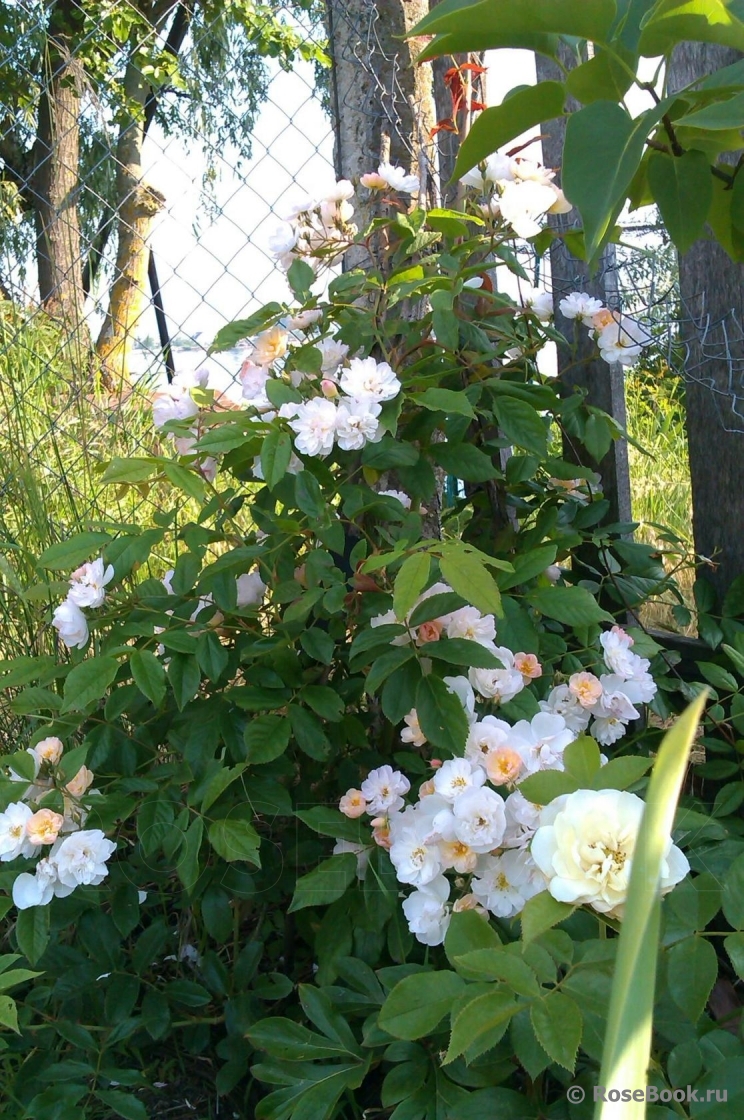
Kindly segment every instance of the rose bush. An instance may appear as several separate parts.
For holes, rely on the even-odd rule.
[[[472,186],[462,212],[410,205],[415,179],[383,164],[360,188],[386,192],[388,216],[361,232],[353,224],[354,185],[342,181],[297,202],[274,241],[293,296],[219,332],[217,350],[246,337],[254,344],[240,375],[241,400],[214,393],[201,375],[176,383],[155,400],[154,421],[178,454],[112,461],[106,477],[116,487],[172,484],[173,503],[145,527],[96,525],[38,557],[68,591],[51,618],[66,648],[59,658],[19,658],[0,667],[7,702],[27,720],[28,737],[5,762],[0,838],[8,945],[0,1006],[10,1115],[45,1120],[118,1115],[138,1119],[210,1085],[238,1115],[274,1120],[388,1115],[397,1118],[565,1115],[564,1085],[574,1076],[596,1082],[612,970],[647,772],[667,719],[698,689],[636,622],[641,603],[674,588],[656,551],[629,539],[632,526],[605,523],[608,506],[593,466],[621,433],[614,421],[538,369],[537,354],[554,336],[546,306],[526,283],[517,236],[566,201],[545,169],[518,157]],[[725,905],[729,968],[742,970],[741,829],[719,819],[736,799],[729,782],[713,815],[697,787],[688,790],[663,871],[666,978],[661,992],[656,1077],[661,1088],[704,1079],[716,1053],[741,1062],[741,1044],[703,1012],[716,975],[716,949],[700,934]],[[640,328],[576,292],[571,307],[610,361],[638,355]],[[720,635],[744,667],[744,628],[733,609]],[[328,276],[351,241],[369,254],[367,267]],[[711,728],[735,727],[716,695]],[[166,543],[179,555],[168,572],[159,556]],[[708,866],[728,870],[723,896]],[[183,505],[197,501],[201,512],[187,521]],[[518,296],[501,290],[507,272]]]

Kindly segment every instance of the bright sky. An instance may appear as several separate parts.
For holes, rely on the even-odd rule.
[[[157,221],[152,238],[171,334],[185,333],[208,345],[218,328],[270,299],[287,297],[286,281],[268,252],[267,241],[286,195],[302,188],[311,192],[319,177],[326,179],[332,171],[333,142],[330,123],[313,94],[313,71],[309,64],[299,64],[292,74],[275,68],[269,88],[269,99],[258,116],[253,141],[253,158],[238,177],[228,152],[215,158],[218,179],[215,189],[218,214],[209,212],[201,183],[208,163],[204,153],[164,139],[157,129],[147,141],[145,155],[145,178],[166,195],[166,209]],[[492,51],[487,57],[487,103],[497,105],[515,84],[535,83],[535,61],[531,51]],[[156,335],[154,315],[150,309],[143,314],[139,336]],[[646,106],[635,98],[629,108],[636,113]],[[505,282],[507,290],[515,285]]]

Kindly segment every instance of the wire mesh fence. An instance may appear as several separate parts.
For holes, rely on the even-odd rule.
[[[245,354],[239,349],[211,356],[206,352],[218,328],[272,299],[286,298],[286,282],[270,246],[273,228],[294,193],[311,192],[330,176],[370,170],[372,150],[414,170],[429,202],[443,201],[457,139],[445,128],[432,143],[432,125],[452,110],[445,63],[427,87],[420,82],[398,21],[405,8],[409,27],[423,11],[423,0],[401,5],[379,0],[250,4],[213,0],[7,0],[0,2],[0,80],[0,451],[0,599],[6,611],[22,602],[37,630],[42,613],[27,597],[37,578],[33,557],[54,540],[92,522],[124,524],[150,515],[162,498],[157,492],[118,494],[102,484],[100,466],[113,456],[161,450],[149,416],[152,394],[168,380],[207,366],[211,385],[229,395]],[[615,268],[620,307],[646,321],[657,340],[652,366],[711,384],[725,430],[744,431],[744,362],[735,357],[742,333],[736,309],[723,321],[681,301],[670,247],[647,224],[632,231],[632,248],[618,250]],[[535,283],[552,283],[544,261],[524,261]],[[727,377],[708,378],[710,357],[725,365]],[[493,69],[497,101],[509,76]]]

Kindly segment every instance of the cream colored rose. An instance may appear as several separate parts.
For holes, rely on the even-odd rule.
[[[29,841],[35,845],[53,844],[56,840],[64,821],[63,816],[48,809],[41,809],[34,813],[28,820],[26,826],[26,834]]]
[[[603,687],[599,679],[594,674],[587,672],[576,672],[570,677],[568,684],[570,692],[584,708],[591,708],[601,699]]]
[[[88,790],[94,779],[94,773],[83,765],[65,787],[65,792],[75,798],[79,798]]]
[[[58,737],[47,737],[39,742],[32,748],[32,752],[39,765],[47,763],[53,766],[59,762],[63,752],[63,743]]]
[[[622,918],[630,877],[633,855],[644,807],[643,801],[632,793],[608,789],[597,791],[580,790],[556,799],[541,811],[538,828],[531,843],[531,855],[547,881],[548,890],[556,900],[577,905],[588,904],[600,913],[616,918]],[[687,857],[668,839],[661,871],[661,892],[666,894],[689,873]]]
[[[254,343],[254,349],[250,359],[257,365],[263,367],[268,367],[283,356],[287,352],[288,332],[278,325],[258,335]]]

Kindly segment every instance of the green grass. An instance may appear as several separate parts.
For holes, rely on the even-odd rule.
[[[627,434],[641,447],[629,445],[629,457],[633,519],[641,524],[636,534],[639,539],[656,546],[664,555],[665,567],[673,573],[687,606],[693,610],[692,585],[695,577],[692,532],[692,502],[685,420],[684,385],[679,377],[666,371],[661,373],[633,369],[626,377]],[[652,627],[677,631],[681,629],[671,616],[671,607],[677,600],[669,593],[667,603],[650,603],[643,614],[643,621]],[[684,633],[695,633],[688,626]]]

